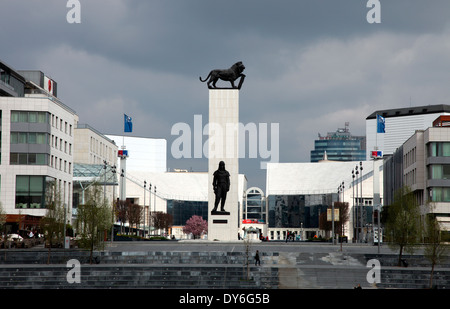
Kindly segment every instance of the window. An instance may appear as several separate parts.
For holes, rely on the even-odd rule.
[[[450,165],[446,164],[442,164],[444,165],[433,165],[429,166],[429,171],[430,179],[450,179]]]
[[[431,193],[432,191],[432,201],[435,202],[450,202],[450,188],[444,187],[433,187]]]
[[[11,122],[14,123],[47,123],[48,121],[47,116],[47,112],[25,111],[11,111]]]
[[[450,156],[450,142],[433,142],[429,144],[428,153],[429,151],[429,156],[436,157],[446,157]]]
[[[48,143],[47,138],[47,133],[23,132],[11,132],[11,144],[46,144]]]
[[[40,153],[10,153],[10,164],[13,165],[47,165],[48,163],[46,162],[48,157],[48,154]]]
[[[45,208],[45,203],[46,191],[47,183],[54,178],[43,176],[16,175],[16,193],[15,202],[16,208]]]

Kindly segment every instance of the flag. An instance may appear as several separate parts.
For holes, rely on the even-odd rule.
[[[124,132],[132,132],[132,118],[128,116],[125,113],[124,115]]]
[[[377,133],[385,133],[385,118],[379,115],[377,115]]]

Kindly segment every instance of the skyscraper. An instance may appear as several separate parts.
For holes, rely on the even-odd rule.
[[[345,128],[339,128],[334,132],[328,132],[326,136],[321,136],[319,133],[319,139],[315,141],[315,149],[311,151],[310,162],[317,162],[324,159],[325,154],[329,161],[360,161],[365,160],[366,156],[365,143],[365,136],[352,136],[348,129],[349,123],[345,122]]]

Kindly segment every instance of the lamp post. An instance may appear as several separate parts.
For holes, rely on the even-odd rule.
[[[355,203],[356,201],[356,206],[355,210],[356,212],[354,216],[354,220],[356,229],[357,238],[357,242],[360,242],[360,236],[358,220],[359,210],[359,204],[358,185],[358,177],[359,173],[358,169],[358,165],[357,164],[355,168],[356,186],[355,184],[356,190],[356,196]]]
[[[352,198],[352,202],[353,218],[353,224],[354,226],[354,221],[355,205],[355,192],[354,188],[355,184],[355,173],[353,172],[355,172],[352,168],[352,192],[353,190]]]
[[[340,211],[339,213],[341,214],[342,209],[344,209],[344,193],[345,189],[344,180],[341,185],[342,199]],[[344,234],[343,221],[341,218],[340,222],[341,226],[341,244],[340,248],[342,252],[342,246]],[[341,217],[342,219],[342,216]]]
[[[154,212],[156,212],[156,189],[157,189],[155,184],[154,189]]]
[[[114,230],[114,220],[115,202],[116,204],[115,198],[115,194],[116,176],[116,165],[112,166],[113,180],[113,193],[112,210],[112,219],[111,236],[111,243],[113,242]]]
[[[106,177],[107,163],[105,159],[103,163],[104,163],[104,201],[103,201],[105,204],[106,200]]]
[[[145,238],[145,200],[146,186],[146,182],[144,179],[144,192],[143,207],[144,220],[143,229],[143,235]]]
[[[150,238],[150,233],[151,231],[150,232],[151,221],[150,223],[151,219],[151,193],[152,185],[153,184],[149,183],[149,208],[148,215],[149,219],[148,226],[148,234]]]
[[[363,230],[363,205],[364,207],[363,194],[362,190],[363,188],[362,184],[363,182],[363,168],[361,160],[360,163],[360,179],[361,191],[360,189],[361,197],[361,203],[360,218],[361,238],[361,242],[363,242],[364,231]]]

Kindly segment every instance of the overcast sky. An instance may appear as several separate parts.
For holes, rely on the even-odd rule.
[[[171,127],[180,122],[187,123],[193,127],[194,115],[202,115],[204,125],[208,120],[208,88],[198,80],[214,68],[227,68],[237,61],[244,61],[247,76],[240,92],[240,122],[245,123],[279,123],[279,162],[308,162],[318,133],[325,135],[349,122],[353,135],[365,135],[365,117],[379,109],[450,103],[450,0],[381,0],[381,24],[368,24],[366,17],[368,10],[366,0],[280,0],[276,1],[252,0],[81,0],[81,24],[70,24],[65,17],[69,11],[66,0],[0,0],[0,59],[18,70],[40,70],[58,82],[58,97],[77,112],[80,122],[89,124],[105,134],[123,134],[123,112],[133,118],[133,136],[168,139],[168,168],[182,168],[197,171],[207,171],[206,159],[174,160],[169,149],[177,136],[171,135]],[[240,160],[240,172],[247,175],[249,186],[265,187],[265,170],[259,169],[262,158]]]

